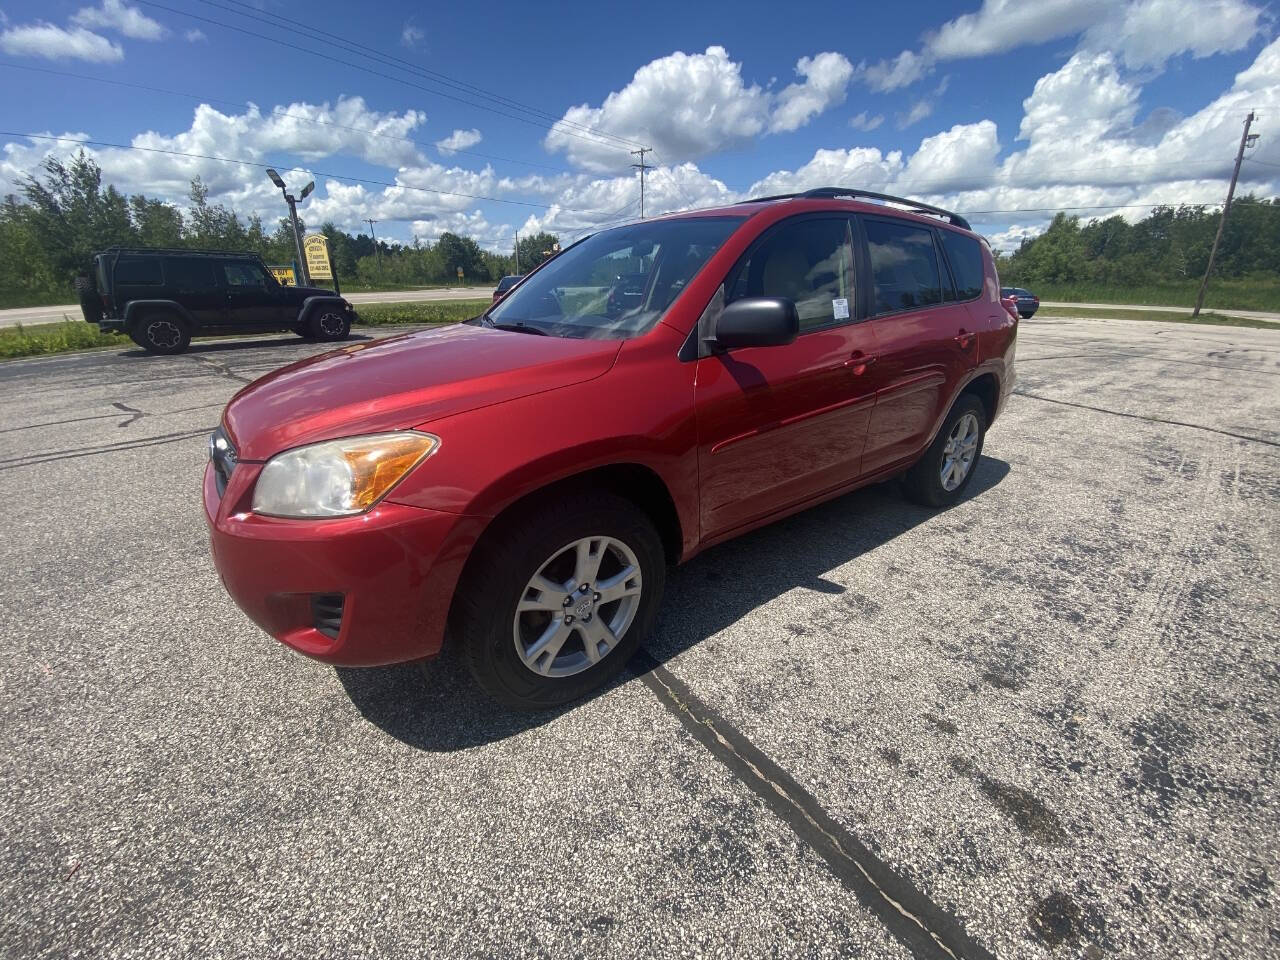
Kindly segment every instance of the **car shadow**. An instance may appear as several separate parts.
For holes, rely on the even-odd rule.
[[[640,657],[614,681],[586,699],[593,699],[644,674],[653,660],[661,664],[734,623],[757,608],[791,589],[801,588],[837,596],[846,588],[824,577],[829,571],[876,549],[937,515],[937,511],[910,503],[902,497],[897,481],[867,487],[710,549],[669,573],[662,610],[680,610],[679,617],[659,615],[656,627],[645,646],[650,658]],[[557,709],[532,713],[505,710],[483,694],[472,680],[453,643],[434,660],[376,668],[336,668],[337,677],[364,718],[402,742],[426,751],[447,752],[498,741],[541,725],[582,704],[582,700]],[[999,484],[1011,469],[1005,461],[983,456],[965,497],[977,497]]]
[[[292,334],[281,337],[263,339],[251,334],[244,335],[249,339],[239,337],[205,341],[194,341],[182,355],[194,355],[241,350],[245,349],[290,346],[325,348],[336,349],[347,343],[374,340],[372,336],[363,334],[351,333],[346,340],[324,344],[316,341],[306,340]],[[161,355],[151,354],[139,348],[121,350],[119,355],[124,357],[153,358],[159,359]]]

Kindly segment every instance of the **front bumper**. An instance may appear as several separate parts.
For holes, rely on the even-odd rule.
[[[203,498],[214,563],[229,594],[252,621],[281,642],[313,658],[341,666],[373,666],[434,656],[441,648],[450,604],[466,559],[486,521],[479,519],[386,502],[359,516],[318,520],[293,520],[258,516],[247,509],[261,464],[238,463],[221,496],[212,464],[204,472]],[[332,597],[341,596],[341,614],[335,626],[332,614]]]

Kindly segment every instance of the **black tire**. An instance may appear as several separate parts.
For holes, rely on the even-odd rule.
[[[934,440],[924,454],[905,474],[903,482],[904,490],[910,499],[923,505],[939,508],[950,506],[960,499],[976,472],[982,452],[987,424],[985,408],[977,396],[966,392],[957,399]],[[976,419],[976,445],[963,477],[950,489],[944,484],[942,474],[947,457],[948,447],[959,424],[969,415]]]
[[[342,341],[348,338],[350,331],[350,318],[342,306],[319,304],[311,310],[305,325],[311,339],[326,342]]]
[[[578,699],[614,679],[624,668],[653,627],[665,582],[666,565],[662,542],[649,517],[629,500],[605,492],[587,490],[536,504],[511,520],[498,519],[496,528],[486,535],[468,566],[451,610],[450,633],[462,646],[462,654],[479,686],[490,696],[508,708],[522,710],[550,709]],[[555,613],[528,612],[517,627],[517,606],[530,594],[527,585],[547,564],[573,560],[572,545],[591,538],[608,539],[629,549],[640,567],[640,591],[632,615],[615,645],[595,662],[568,676],[544,676],[526,664],[516,647],[517,628],[535,636],[558,615],[562,622],[570,620],[569,601]],[[552,659],[557,664],[587,658],[584,625],[595,613],[602,622],[619,615],[625,600],[603,602],[580,619]],[[602,579],[609,575],[603,562],[598,570]]]
[[[147,313],[132,324],[129,333],[131,339],[149,353],[168,355],[179,354],[186,350],[191,341],[191,329],[185,319],[176,313],[162,310]]]
[[[306,322],[295,326],[291,329],[294,333],[305,340],[313,340],[314,338],[309,326]]]
[[[74,288],[84,319],[90,323],[99,323],[103,317],[102,303],[93,280],[89,277],[79,276],[74,279]]]

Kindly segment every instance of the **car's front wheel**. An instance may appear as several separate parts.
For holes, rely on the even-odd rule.
[[[957,399],[932,444],[904,477],[904,487],[909,497],[919,503],[935,507],[946,507],[957,501],[971,481],[981,455],[986,429],[986,414],[984,406],[977,396],[965,392]]]
[[[488,694],[511,709],[546,709],[576,700],[610,681],[623,669],[653,625],[665,580],[665,559],[660,539],[650,519],[630,501],[604,492],[585,491],[527,512],[518,519],[504,523],[480,545],[455,603],[451,625],[475,679]]]
[[[346,312],[339,307],[323,305],[313,310],[307,324],[311,338],[327,342],[344,340],[348,337],[350,330],[350,319]]]
[[[183,318],[175,313],[163,311],[147,314],[137,321],[130,330],[130,338],[145,350],[151,353],[168,355],[182,353],[190,345],[191,333],[189,326]]]

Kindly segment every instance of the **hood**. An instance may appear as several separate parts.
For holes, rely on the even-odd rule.
[[[291,286],[286,288],[291,291],[301,300],[314,296],[335,296],[337,295],[333,289],[329,288],[323,288],[312,286]]]
[[[460,324],[378,340],[358,343],[281,368],[240,390],[228,404],[222,421],[241,461],[265,460],[284,449],[335,438],[415,427],[439,418],[599,377],[611,367],[623,341],[558,338],[511,332]]]

